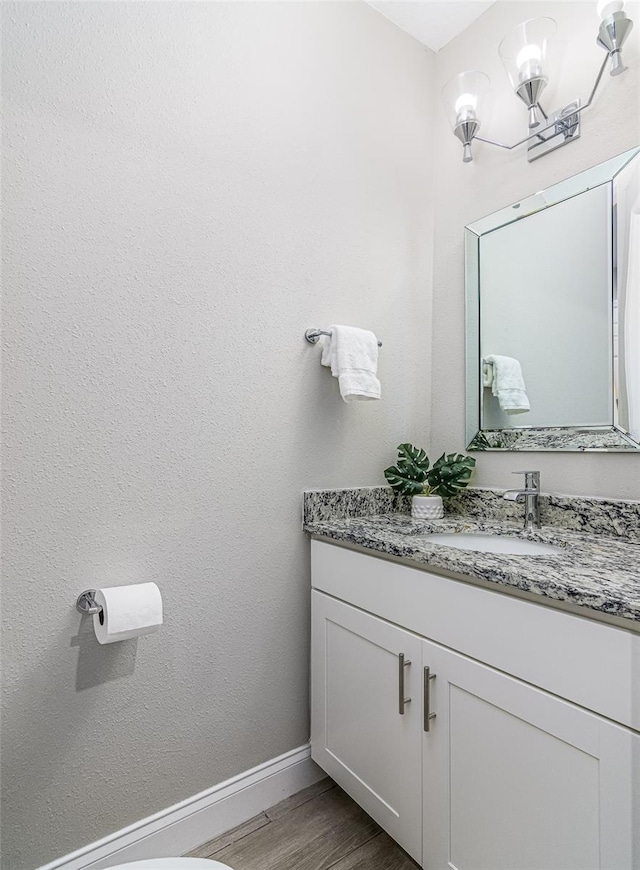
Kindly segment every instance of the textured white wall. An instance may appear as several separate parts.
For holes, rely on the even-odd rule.
[[[4,3],[5,194],[4,413],[4,574],[3,870],[28,870],[308,740],[308,548],[300,527],[301,490],[306,487],[376,484],[401,440],[428,441],[430,288],[433,55],[364,3],[47,3]],[[155,580],[163,591],[167,624],[153,637],[101,649],[73,606],[76,595],[87,586]],[[319,351],[303,341],[305,327],[335,322],[371,327],[384,340],[379,369],[385,401],[349,406],[340,401],[337,383],[319,363]]]
[[[592,108],[584,113],[582,139],[529,165],[524,147],[508,152],[477,142],[474,163],[462,164],[461,147],[452,134],[440,102],[435,107],[435,187],[436,197],[432,361],[432,443],[434,451],[463,449],[465,411],[463,226],[640,143],[640,3],[625,4],[636,25],[624,51],[629,71],[615,80],[607,76]],[[437,91],[457,72],[467,69],[481,69],[491,77],[491,93],[480,135],[510,143],[525,135],[527,110],[511,90],[496,47],[513,26],[529,18],[547,15],[557,20],[559,30],[550,46],[550,81],[542,104],[551,111],[579,96],[586,99],[604,53],[595,43],[599,19],[591,2],[498,2],[437,55]],[[640,499],[640,455],[594,455],[535,452],[524,457],[510,453],[475,454],[478,460],[474,482],[479,485],[512,486],[515,480],[509,472],[524,467],[541,469],[544,491]]]
[[[439,54],[436,89],[433,55],[362,3],[3,3],[5,128],[4,198],[4,570],[3,870],[27,870],[307,740],[308,557],[299,517],[302,487],[375,484],[402,439],[428,444],[430,403],[433,450],[464,448],[463,225],[638,143],[639,18],[626,54],[632,71],[604,87],[577,143],[529,166],[522,150],[510,154],[478,144],[476,163],[465,166],[434,95],[455,71],[478,66],[492,75],[494,100],[482,132],[511,141],[521,135],[525,112],[509,90],[495,49],[510,26],[531,15],[552,14],[561,27],[547,105],[584,95],[602,55],[593,42],[597,24],[592,3],[499,3]],[[101,648],[73,608],[74,596],[87,586],[146,580],[159,582],[166,602],[166,626],[137,643]],[[348,407],[302,334],[307,325],[358,324],[376,329],[384,342],[379,365],[385,401]],[[638,456],[533,454],[547,490],[638,498]],[[477,482],[505,486],[518,462],[513,454],[478,454]],[[435,304],[431,327],[432,172],[436,175]],[[87,764],[88,750],[103,761],[93,771]]]

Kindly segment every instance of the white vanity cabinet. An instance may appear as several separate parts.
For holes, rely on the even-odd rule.
[[[598,716],[489,667],[424,640],[423,659],[436,675],[430,691],[430,709],[437,714],[423,743],[423,867],[468,870],[600,870],[632,869],[640,866],[632,860],[632,812],[636,813],[636,825],[640,825],[640,805],[631,806],[633,743],[639,753],[640,737]]]
[[[640,866],[640,733],[592,710],[612,701],[608,694],[595,690],[590,699],[579,679],[572,690],[571,672],[590,666],[593,653],[603,655],[605,667],[614,664],[606,648],[618,632],[624,642],[614,649],[622,679],[620,690],[635,696],[640,690],[640,647],[635,634],[392,562],[314,540],[312,548],[312,757],[427,870],[638,870]],[[544,673],[532,684],[524,650],[548,667],[544,646],[554,647],[553,638],[532,635],[531,608],[551,618],[550,627],[567,630],[565,640],[571,644],[586,629],[590,649],[567,649],[550,681],[567,680],[564,697],[547,689]],[[502,633],[501,653],[495,653],[496,614],[508,599],[510,623]],[[485,651],[472,632],[460,637],[455,624],[483,623],[488,636]],[[637,696],[628,709],[621,697],[609,712],[637,716]],[[455,605],[440,594],[448,583],[459,597]],[[523,649],[509,649],[509,638],[523,637]],[[597,682],[607,677],[600,668],[590,675]],[[401,696],[411,699],[401,712]],[[455,626],[447,637],[446,621]]]
[[[312,684],[313,688],[312,743],[314,760],[348,792],[416,861],[420,862],[422,853],[421,691],[420,682],[422,641],[418,636],[318,592],[312,592]]]

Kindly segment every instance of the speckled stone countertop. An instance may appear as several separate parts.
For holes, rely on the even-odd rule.
[[[454,514],[437,521],[417,521],[402,513],[381,513],[364,516],[333,518],[314,516],[313,511],[305,510],[304,529],[314,536],[362,548],[439,572],[504,587],[504,591],[539,596],[542,603],[559,606],[569,605],[584,615],[616,623],[640,632],[640,543],[624,538],[581,532],[550,525],[536,531],[524,532],[520,524],[505,519],[485,521],[477,517]],[[429,542],[429,532],[460,532],[465,531],[514,536],[555,545],[561,548],[560,553],[549,555],[517,555],[461,550]]]

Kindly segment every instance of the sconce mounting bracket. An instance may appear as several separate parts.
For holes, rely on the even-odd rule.
[[[530,162],[579,138],[580,134],[580,99],[577,99],[549,115],[545,123],[545,130],[530,140],[527,156]]]

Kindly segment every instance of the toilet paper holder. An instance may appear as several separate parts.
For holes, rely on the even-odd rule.
[[[96,589],[90,589],[81,593],[78,597],[76,603],[76,609],[81,613],[91,615],[102,613],[103,607],[95,602]]]

